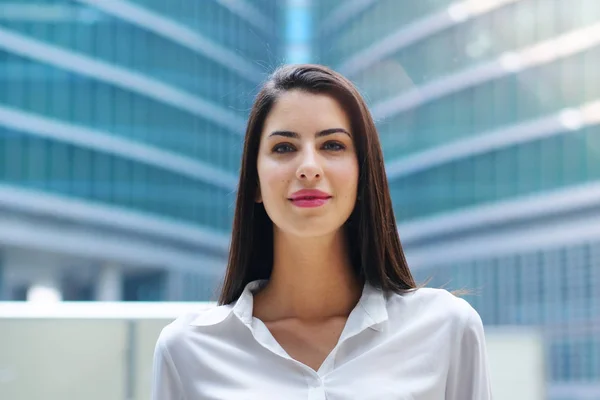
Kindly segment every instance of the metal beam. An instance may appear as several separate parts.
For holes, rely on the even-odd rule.
[[[185,271],[197,273],[205,273],[215,276],[222,274],[226,265],[226,255],[221,258],[205,255],[200,251],[186,251],[168,246],[163,243],[143,240],[122,235],[108,235],[104,232],[97,232],[81,228],[64,226],[57,226],[41,223],[37,220],[29,221],[21,219],[16,217],[2,217],[0,227],[0,244],[38,251],[46,251],[63,256],[81,257],[87,260],[108,261],[127,265]]]
[[[416,20],[353,55],[337,67],[340,72],[350,77],[362,71],[388,56],[415,43],[451,27],[462,23],[470,19],[489,12],[501,7],[522,0],[490,0],[483,2],[479,0],[468,0],[454,3],[445,9]],[[361,4],[365,3],[372,4],[373,0],[357,0],[353,3]],[[350,8],[349,4],[340,7],[340,11]],[[345,13],[343,19],[349,19]],[[359,8],[356,12],[360,12],[363,8]]]
[[[577,54],[600,44],[600,22],[538,43],[515,52],[508,52],[495,59],[438,79],[378,103],[373,106],[372,111],[375,119],[380,120],[415,108],[424,104],[462,90],[512,74]]]
[[[220,4],[225,7],[263,32],[268,35],[273,35],[275,30],[275,22],[273,21],[262,13],[253,5],[244,0],[215,0]]]
[[[325,19],[321,21],[320,33],[326,35],[341,27],[342,25],[355,16],[359,14],[375,3],[380,0],[345,0],[342,4],[331,12]]]
[[[506,255],[580,243],[600,239],[600,181],[576,186],[567,187],[534,195],[520,197],[490,204],[486,204],[406,223],[399,225],[399,233],[409,260],[415,268],[469,261],[477,259],[486,259]],[[594,212],[584,212],[596,207]],[[500,224],[503,228],[497,229]]]
[[[19,214],[52,217],[61,221],[74,221],[78,226],[89,227],[87,230],[82,228],[82,238],[87,234],[91,243],[94,243],[93,237],[103,234],[99,233],[90,234],[86,233],[94,228],[102,227],[132,233],[132,236],[161,238],[190,247],[202,247],[218,253],[227,254],[229,246],[229,235],[208,227],[201,227],[181,222],[169,221],[159,216],[153,217],[145,213],[128,210],[115,206],[103,205],[69,197],[2,184],[0,184],[0,207]],[[39,229],[34,223],[12,222],[13,226],[21,226],[20,234],[15,230],[13,235],[8,227],[12,223],[3,217],[0,227],[3,233],[0,241],[9,244],[26,244],[36,236],[36,243],[51,250],[55,246],[76,250],[77,235],[76,229],[66,232],[75,242],[71,242],[58,233],[60,227],[56,227],[57,231]],[[136,255],[132,249],[127,250],[127,243],[114,239],[106,238],[108,246],[113,246],[115,252],[124,252],[123,256],[131,253],[130,257],[147,260],[152,265],[150,254]],[[101,255],[101,247],[94,244],[78,250],[84,255],[90,252]],[[166,252],[161,256],[155,259],[170,264],[168,255],[173,253]],[[25,227],[31,228],[28,233]]]
[[[136,72],[61,48],[0,27],[0,49],[37,61],[49,64],[62,69],[135,92],[157,101],[188,112],[227,128],[241,136],[244,132],[245,121],[241,117],[206,100],[193,95],[177,88]]]
[[[80,147],[115,155],[127,159],[137,161],[179,174],[187,176],[227,190],[235,190],[237,186],[237,176],[206,163],[197,161],[191,158],[117,136],[113,133],[100,131],[55,120],[19,110],[0,106],[0,126],[34,135],[75,145]]]
[[[587,103],[580,107],[562,110],[557,113],[530,121],[526,121],[507,127],[503,127],[487,132],[476,133],[466,138],[431,148],[387,163],[386,168],[388,180],[392,181],[396,179],[458,160],[478,155],[515,145],[553,136],[566,134],[584,127],[600,124],[600,99],[593,102]]]
[[[263,80],[264,73],[254,65],[244,58],[204,37],[192,29],[141,6],[125,0],[76,0],[82,3],[93,6],[109,14],[161,36],[189,49],[216,61],[222,65],[254,83],[258,83]]]

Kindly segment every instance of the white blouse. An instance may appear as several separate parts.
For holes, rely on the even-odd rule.
[[[152,400],[218,400],[265,399],[294,400],[298,399],[357,400],[488,400],[492,398],[488,371],[483,327],[479,315],[466,301],[440,289],[423,288],[407,294],[386,296],[380,291],[366,284],[360,300],[349,316],[338,343],[317,371],[291,358],[273,337],[263,322],[253,316],[253,293],[261,282],[256,281],[249,284],[236,302],[180,317],[163,329],[156,344],[152,393]]]

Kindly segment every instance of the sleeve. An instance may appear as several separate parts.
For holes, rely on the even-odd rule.
[[[468,312],[463,327],[462,334],[458,336],[456,347],[453,351],[453,359],[450,360],[450,366],[446,389],[446,400],[491,400],[492,396],[483,325],[479,314],[468,304]]]
[[[153,366],[152,391],[151,400],[186,400],[182,388],[181,380],[168,350],[164,343],[161,335],[156,344],[154,355]]]

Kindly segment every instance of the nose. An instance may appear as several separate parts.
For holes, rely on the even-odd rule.
[[[314,153],[314,151],[308,150],[303,155],[300,165],[297,170],[297,178],[303,181],[310,182],[318,180],[322,177],[323,173],[322,169],[318,161],[317,157]]]

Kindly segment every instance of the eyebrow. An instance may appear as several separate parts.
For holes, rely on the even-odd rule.
[[[346,129],[342,128],[331,128],[320,131],[315,134],[315,137],[322,137],[330,135],[337,133],[342,133],[346,134],[351,137],[351,135]],[[301,136],[297,133],[292,131],[279,130],[277,131],[273,131],[268,137],[276,136],[280,136],[297,139]]]

